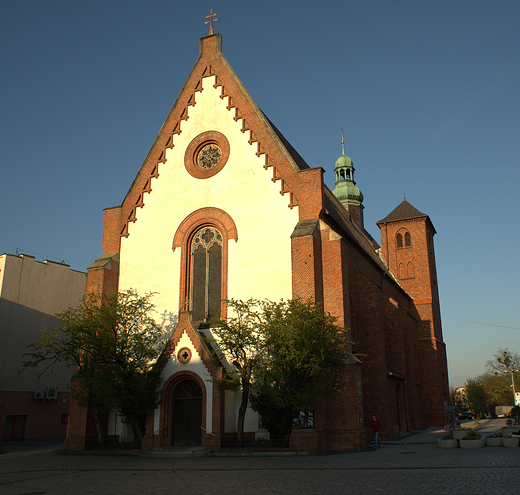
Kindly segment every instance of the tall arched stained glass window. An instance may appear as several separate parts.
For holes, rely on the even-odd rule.
[[[206,321],[218,315],[221,307],[222,291],[222,246],[223,242],[221,233],[215,228],[210,226],[206,226],[196,232],[191,243],[191,302],[192,320],[196,322],[201,321]]]

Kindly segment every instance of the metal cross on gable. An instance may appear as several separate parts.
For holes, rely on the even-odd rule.
[[[218,14],[214,13],[213,9],[210,9],[210,14],[206,16],[206,19],[209,19],[205,22],[206,26],[208,23],[210,26],[209,32],[208,35],[212,35],[214,34],[213,27],[213,22],[219,21],[218,20],[216,17],[216,15]]]

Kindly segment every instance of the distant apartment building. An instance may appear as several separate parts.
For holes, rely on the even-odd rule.
[[[77,307],[85,292],[86,274],[70,269],[69,265],[48,261],[38,262],[33,256],[2,254],[0,258],[0,426],[2,434],[2,441],[24,439],[65,438],[66,434],[70,394],[70,381],[75,369],[60,364],[54,367],[52,374],[39,378],[34,370],[27,370],[19,374],[22,367],[23,355],[27,351],[26,346],[39,340],[43,324],[52,325],[53,321],[49,317],[70,307]]]

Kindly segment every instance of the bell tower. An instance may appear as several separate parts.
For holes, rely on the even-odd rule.
[[[411,297],[420,320],[418,340],[419,349],[417,373],[422,383],[423,402],[426,406],[424,413],[430,420],[443,420],[440,407],[448,397],[448,384],[446,350],[443,340],[433,238],[436,232],[429,216],[416,209],[405,198],[391,213],[377,223],[381,231],[381,252],[385,262]]]
[[[335,161],[335,187],[333,193],[339,200],[350,214],[354,223],[364,230],[363,212],[364,208],[362,204],[363,200],[363,195],[357,186],[354,180],[354,167],[351,158],[345,155],[343,129],[342,130],[342,155]]]

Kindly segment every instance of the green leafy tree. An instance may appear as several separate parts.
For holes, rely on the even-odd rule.
[[[510,386],[509,401],[514,405],[514,397],[513,392],[520,391],[516,382],[516,375],[520,368],[520,355],[511,351],[507,348],[499,348],[491,360],[487,361],[486,365],[486,369],[495,375],[508,378]]]
[[[211,330],[215,337],[214,351],[221,360],[227,360],[237,372],[234,377],[232,371],[227,372],[225,381],[232,384],[239,383],[242,394],[238,417],[237,432],[237,445],[243,445],[243,437],[245,417],[249,400],[253,376],[259,361],[263,340],[263,328],[264,324],[262,307],[262,303],[254,299],[244,301],[231,299],[226,301],[229,316],[225,319],[218,319],[214,321]]]
[[[466,410],[470,410],[480,417],[494,412],[496,406],[510,404],[511,396],[511,384],[506,376],[485,373],[476,377],[468,379],[463,389],[464,393],[455,395],[455,405],[458,413]]]
[[[511,402],[511,384],[509,380],[506,376],[499,376],[487,373],[486,376],[485,385],[488,396],[490,407],[494,408],[501,405],[509,405]]]
[[[488,414],[489,410],[486,391],[481,377],[475,377],[467,380],[465,385],[467,402],[470,410],[479,418],[481,418]]]
[[[320,305],[312,302],[294,299],[280,302],[265,302],[263,306],[263,331],[262,351],[255,382],[255,390],[251,399],[252,407],[262,416],[262,423],[272,434],[284,435],[289,433],[291,428],[292,409],[316,397],[321,398],[337,396],[342,387],[341,372],[345,364],[348,348],[351,343],[346,337],[346,331],[336,324],[337,318],[325,313]]]
[[[71,308],[55,315],[57,325],[44,326],[40,340],[27,347],[31,350],[23,355],[28,359],[23,364],[23,368],[37,368],[40,376],[52,371],[55,364],[60,362],[77,367],[82,391],[75,399],[81,403],[90,405],[94,414],[100,445],[106,442],[100,415],[101,411],[112,409],[120,413],[125,421],[132,426],[139,440],[143,437],[146,412],[158,404],[158,391],[161,369],[158,362],[165,345],[164,332],[151,316],[155,307],[150,301],[152,294],[140,296],[133,290],[128,290],[111,297],[100,298],[89,294],[77,308]]]
[[[245,414],[249,403],[262,416],[262,424],[274,435],[285,435],[290,431],[293,408],[315,397],[335,397],[342,388],[341,373],[347,357],[347,350],[351,342],[347,340],[345,330],[336,324],[337,319],[323,311],[320,305],[295,299],[277,302],[254,300],[243,301],[231,299],[227,301],[229,318],[214,320],[211,330],[215,338],[213,347],[219,358],[233,365],[232,369],[220,383],[227,384],[239,384],[242,392],[237,429],[237,443],[242,446]]]

